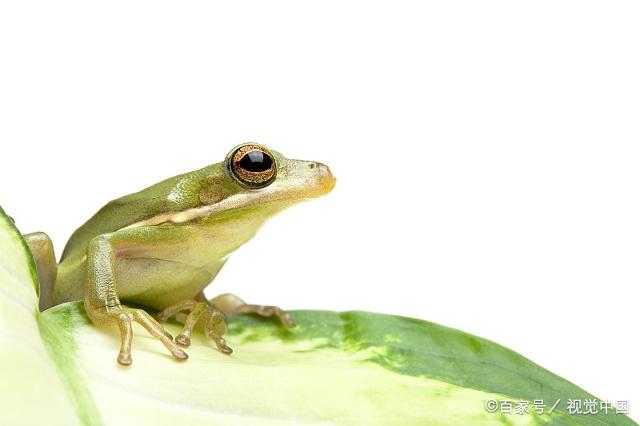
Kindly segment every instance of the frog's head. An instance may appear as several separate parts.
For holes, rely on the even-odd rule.
[[[278,152],[272,151],[261,145],[253,143],[247,143],[236,147],[230,151],[225,160],[226,172],[239,186],[240,192],[244,193],[249,203],[292,202],[318,197],[331,191],[335,185],[335,179],[328,167],[324,164],[313,161],[295,160],[286,158]]]
[[[200,198],[205,205],[201,208],[207,221],[238,220],[245,222],[259,222],[298,202],[318,197],[332,191],[336,180],[327,166],[319,162],[289,159],[280,154],[256,143],[245,143],[232,149],[223,163],[218,164],[210,182],[205,182]]]

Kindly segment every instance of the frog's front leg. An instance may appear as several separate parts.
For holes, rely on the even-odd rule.
[[[154,337],[161,341],[174,357],[181,360],[189,358],[187,354],[174,343],[172,337],[153,317],[143,310],[128,307],[121,304],[116,291],[116,284],[115,275],[117,258],[126,256],[126,252],[118,250],[118,233],[96,236],[89,244],[87,251],[87,271],[84,289],[85,296],[84,301],[86,311],[91,320],[97,324],[120,327],[121,345],[117,360],[120,364],[127,365],[131,364],[132,321],[139,323]]]

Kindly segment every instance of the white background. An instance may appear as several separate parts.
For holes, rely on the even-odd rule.
[[[640,267],[640,101],[639,8],[635,2],[315,2],[22,2],[3,2],[0,8],[0,202],[24,232],[46,230],[53,238],[59,254],[72,231],[109,200],[170,176],[220,161],[231,147],[243,141],[258,141],[288,156],[329,163],[339,181],[332,195],[282,213],[233,256],[217,279],[212,293],[232,291],[253,302],[278,304],[286,308],[361,309],[413,316],[458,328],[502,343],[606,400],[630,400],[632,416],[640,420],[640,351],[638,341]]]

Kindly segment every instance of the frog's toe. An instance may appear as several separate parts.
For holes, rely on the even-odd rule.
[[[119,364],[126,366],[128,366],[132,364],[132,358],[130,353],[122,353],[122,352],[118,354],[117,360]]]
[[[219,350],[223,353],[229,355],[233,353],[233,349],[226,345],[225,339],[221,338],[215,342]]]
[[[182,334],[177,335],[174,340],[179,345],[183,347],[189,347],[191,343],[191,339],[190,337],[186,335],[181,333]]]
[[[218,350],[223,353],[229,355],[233,353],[233,349],[229,347],[226,343],[225,339],[219,336],[207,333],[208,337],[212,339],[216,345]]]
[[[180,360],[186,360],[189,358],[188,354],[180,349],[179,348],[176,352],[175,357]]]
[[[203,320],[204,322],[204,329],[205,333],[216,345],[219,351],[225,354],[230,354],[234,351],[227,345],[225,340],[222,336],[226,333],[227,327],[226,318],[224,314],[215,308],[212,308],[207,311]]]

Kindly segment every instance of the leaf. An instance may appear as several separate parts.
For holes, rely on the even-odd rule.
[[[124,368],[115,362],[120,339],[115,329],[99,328],[90,323],[80,302],[62,304],[43,313],[37,311],[37,281],[33,261],[27,247],[14,225],[0,208],[0,338],[3,378],[0,388],[3,401],[0,424],[119,425],[123,424],[186,425],[201,424],[252,425],[332,424],[353,425],[503,425],[634,425],[628,417],[615,414],[569,415],[566,410],[566,399],[596,399],[592,395],[506,348],[467,333],[415,319],[364,312],[293,311],[298,327],[290,331],[280,327],[276,321],[247,316],[231,317],[227,342],[236,350],[232,356],[222,355],[200,332],[193,336],[188,362],[176,362],[157,341],[140,329],[134,330],[134,365]],[[484,409],[488,400],[520,401],[527,401],[529,414],[502,414]],[[533,400],[545,400],[544,414],[538,415],[532,406]],[[180,331],[180,324],[166,325],[174,335]],[[550,407],[559,399],[559,405],[549,414]]]

